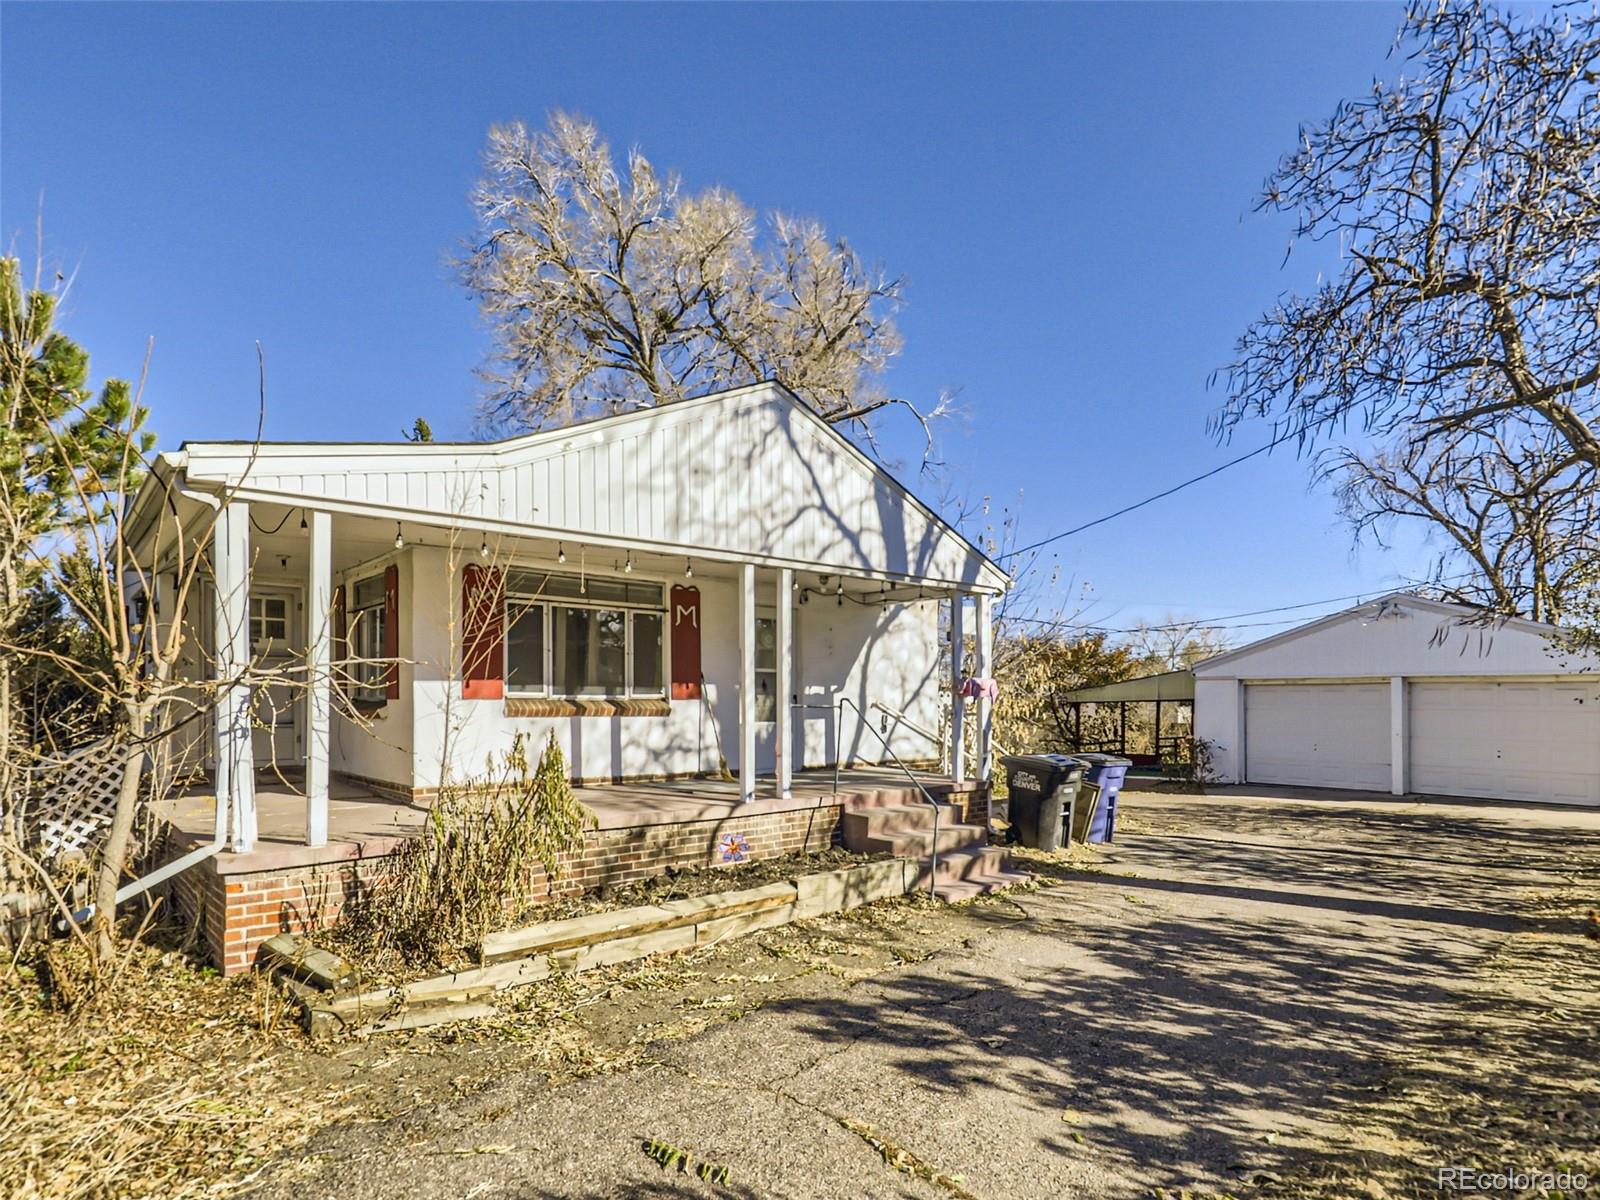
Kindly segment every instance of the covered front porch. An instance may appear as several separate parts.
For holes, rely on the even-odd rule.
[[[991,769],[992,700],[954,697],[951,682],[990,674],[991,595],[873,571],[812,571],[705,551],[680,557],[648,544],[600,545],[542,533],[475,530],[436,517],[395,523],[375,515],[235,498],[219,508],[208,545],[212,604],[196,626],[194,672],[217,680],[215,705],[207,720],[191,723],[184,757],[206,777],[205,795],[221,798],[231,854],[291,840],[311,850],[346,841],[340,822],[368,824],[374,798],[391,797],[371,836],[424,811],[446,781],[468,782],[522,734],[534,753],[552,734],[563,748],[574,783],[624,785],[592,789],[599,811],[647,812],[651,798],[714,797],[716,803],[757,807],[817,795],[835,763],[872,764],[912,788],[912,769],[944,763],[951,783],[987,783]],[[619,623],[618,688],[591,697],[561,686],[560,646],[544,648],[558,619],[582,614]],[[539,678],[519,677],[517,656],[531,640]],[[515,623],[536,612],[530,640]]]

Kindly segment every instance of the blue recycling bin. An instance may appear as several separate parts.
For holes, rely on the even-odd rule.
[[[1077,753],[1072,756],[1083,763],[1085,768],[1080,793],[1083,797],[1098,797],[1088,816],[1086,841],[1093,843],[1108,843],[1113,841],[1118,797],[1129,768],[1132,764],[1130,759],[1102,753]]]

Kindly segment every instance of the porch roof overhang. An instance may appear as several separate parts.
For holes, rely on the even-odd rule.
[[[1194,699],[1195,685],[1193,672],[1188,669],[1161,673],[1100,686],[1077,689],[1059,694],[1059,700],[1068,703],[1181,701]]]
[[[473,443],[190,443],[160,458],[135,503],[147,518],[177,489],[231,499],[464,531],[472,536],[548,539],[580,545],[884,580],[944,592],[1002,594],[1012,583],[1007,573],[808,407],[776,385],[757,385],[497,442]]]

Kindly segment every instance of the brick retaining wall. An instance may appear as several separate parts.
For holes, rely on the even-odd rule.
[[[217,862],[203,863],[173,881],[171,899],[188,920],[196,921],[212,959],[226,975],[241,973],[254,963],[260,944],[277,933],[318,928],[334,922],[348,900],[378,884],[389,869],[390,857],[383,856],[266,870],[219,872]],[[657,876],[672,868],[693,868],[819,851],[839,844],[840,806],[824,806],[704,821],[601,830],[589,834],[582,849],[565,857],[554,895],[573,895],[602,886]]]

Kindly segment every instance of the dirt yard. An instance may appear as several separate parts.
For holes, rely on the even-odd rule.
[[[1436,1196],[1439,1167],[1587,1172],[1600,1188],[1600,1089],[1593,1063],[1600,1012],[1600,944],[1583,933],[1600,895],[1600,814],[1491,804],[1400,803],[1311,792],[1291,796],[1228,789],[1224,795],[1128,794],[1118,845],[1075,862],[1037,857],[1040,888],[951,909],[912,899],[754,935],[704,952],[553,981],[512,994],[496,1017],[456,1028],[312,1048],[283,1028],[249,1031],[207,1014],[234,1047],[211,1061],[198,1040],[184,1043],[193,1073],[241,1085],[215,1089],[184,1171],[147,1195],[217,1194],[216,1184],[268,1200],[458,1197],[759,1196]],[[16,1096],[2,1142],[93,1086],[100,1051]],[[247,986],[211,981],[216,996],[270,1005]],[[140,1194],[128,1188],[0,1191],[25,1195]]]

